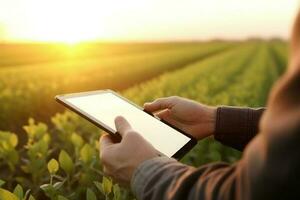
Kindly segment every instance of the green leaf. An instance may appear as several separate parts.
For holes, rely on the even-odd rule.
[[[9,140],[10,144],[14,147],[16,147],[18,143],[18,139],[17,135],[13,134],[11,134]]]
[[[95,193],[89,188],[87,189],[86,198],[88,200],[97,200]]]
[[[40,186],[41,189],[45,191],[51,189],[51,188],[54,189],[52,185],[48,184],[44,184]]]
[[[113,192],[114,196],[113,199],[116,200],[120,200],[121,196],[120,188],[118,184],[115,184],[113,187]]]
[[[28,122],[29,124],[27,126],[23,126],[23,127],[27,134],[29,141],[35,141],[40,139],[46,134],[48,129],[47,125],[43,123],[35,123],[34,119],[30,118]]]
[[[50,199],[54,199],[52,198],[56,197],[57,193],[56,189],[50,184],[43,184],[45,185],[41,185],[40,187],[49,198],[50,196]]]
[[[9,132],[4,131],[0,131],[0,142],[1,140],[0,148],[5,151],[9,151],[14,150],[18,143],[18,138],[16,134]]]
[[[31,195],[30,195],[28,200],[35,200],[35,198]]]
[[[89,144],[85,144],[80,151],[80,156],[81,160],[85,163],[89,163],[92,160],[94,152],[93,150],[94,150]]]
[[[96,187],[100,192],[104,194],[102,187],[102,184],[100,182],[96,181],[94,181],[94,183]]]
[[[84,141],[83,140],[81,136],[75,133],[74,132],[71,136],[71,140],[74,146],[80,148],[83,144]]]
[[[2,187],[5,183],[5,181],[1,179],[0,180],[0,187]]]
[[[66,151],[62,150],[59,155],[59,162],[60,166],[66,173],[70,175],[73,171],[74,165],[72,160],[68,153]]]
[[[19,198],[15,195],[7,190],[0,188],[0,200],[19,200]]]
[[[108,178],[103,176],[102,184],[102,188],[105,195],[107,195],[111,193],[112,189],[112,181]]]
[[[23,195],[23,200],[29,199],[27,198],[31,196],[30,195],[31,189],[28,189],[25,193],[24,197]]]
[[[53,184],[53,188],[57,190],[58,190],[62,187],[65,182],[55,182],[57,183]]]
[[[18,184],[15,188],[13,192],[19,199],[23,199],[24,192],[22,186]]]
[[[54,159],[51,159],[48,163],[47,168],[48,166],[48,170],[50,174],[54,174],[58,171],[59,167],[59,166],[58,162]]]

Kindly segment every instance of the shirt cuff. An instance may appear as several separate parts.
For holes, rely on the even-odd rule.
[[[243,108],[235,107],[230,107],[224,106],[226,107],[218,107],[217,112],[216,131],[214,136],[216,140],[220,141],[224,144],[240,150],[242,150],[249,141],[257,134],[259,121],[264,111],[264,108],[258,109]]]
[[[136,197],[138,199],[142,199],[144,189],[147,183],[147,181],[151,175],[153,175],[156,170],[161,168],[163,166],[170,163],[177,162],[175,159],[164,156],[160,157],[156,157],[145,161],[140,164],[135,170],[131,179],[131,189],[133,193]]]

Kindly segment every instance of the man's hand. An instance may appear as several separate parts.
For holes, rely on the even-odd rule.
[[[115,124],[117,131],[122,137],[121,143],[114,143],[111,137],[107,134],[103,135],[100,140],[100,158],[103,164],[104,168],[104,173],[112,177],[116,181],[125,186],[129,184],[132,177],[134,171],[137,167],[140,164],[144,161],[158,156],[159,152],[139,134],[133,130],[130,125],[125,118],[121,117],[117,117],[115,120]]]
[[[143,108],[147,111],[152,113],[156,111],[155,115],[171,124],[180,129],[191,135],[195,138],[199,140],[211,135],[215,132],[216,112],[216,108],[203,105],[194,101],[179,97],[173,96],[175,97],[160,98],[151,103],[145,103]]]

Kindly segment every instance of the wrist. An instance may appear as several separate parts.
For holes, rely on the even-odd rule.
[[[209,106],[202,106],[201,114],[197,117],[199,118],[197,129],[195,129],[195,131],[193,135],[197,140],[200,140],[207,137],[214,135],[216,131],[217,111],[217,107]]]

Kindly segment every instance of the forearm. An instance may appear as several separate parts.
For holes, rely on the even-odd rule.
[[[160,157],[148,160],[143,163],[136,169],[131,181],[131,187],[134,194],[136,195],[137,199],[147,199],[151,200],[168,199],[167,191],[171,184],[171,182],[175,182],[175,177],[180,177],[184,172],[188,171],[189,167],[180,163],[173,159],[166,157]]]
[[[242,151],[252,138],[258,133],[259,129],[259,122],[262,115],[265,110],[264,108],[254,109],[249,108],[231,107],[217,107],[217,111],[216,130],[214,135],[215,139],[226,145]]]
[[[165,157],[159,157],[146,161],[140,165],[135,172],[131,183],[131,187],[137,199],[158,200],[168,200],[197,199],[204,199],[209,200],[214,198],[214,196],[221,192],[218,190],[224,182],[226,177],[230,176],[234,171],[234,166],[230,167],[228,164],[220,163],[209,164],[197,169],[180,163],[173,159]],[[228,192],[224,191],[222,195],[228,197],[229,200],[231,193],[229,189]],[[224,186],[227,187],[232,187],[232,184]],[[215,194],[210,193],[213,188]]]
[[[300,175],[299,171],[300,161],[300,147],[298,143],[300,137],[299,135],[300,127],[298,124],[296,129],[291,129],[287,132],[280,131],[275,133],[261,133],[248,145],[241,160],[234,165],[230,165],[223,163],[213,163],[197,168],[187,166],[167,157],[161,157],[148,160],[139,165],[134,174],[131,186],[134,193],[139,200],[179,200],[183,199],[194,200],[198,199],[209,200],[213,200],[217,199],[228,200],[257,199],[255,200],[274,199],[299,199],[299,193],[297,185]]]

